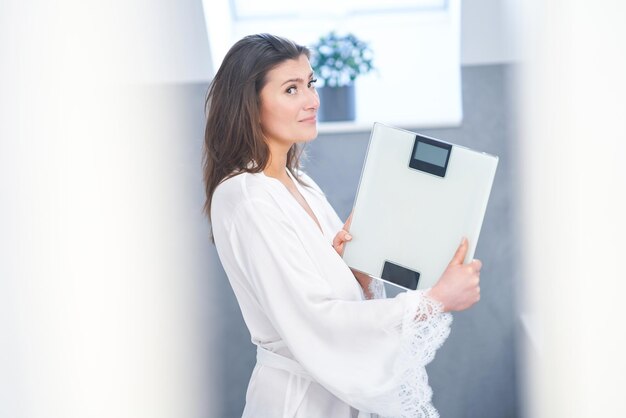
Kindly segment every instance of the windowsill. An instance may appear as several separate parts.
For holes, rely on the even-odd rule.
[[[318,132],[323,134],[326,133],[339,133],[362,132],[370,132],[373,126],[373,123],[360,122],[354,121],[342,121],[338,122],[318,122]]]
[[[343,121],[339,122],[318,122],[318,134],[324,134],[352,133],[367,132],[371,132],[374,122],[352,121]],[[387,125],[412,131],[426,129],[449,128],[459,127],[461,124],[461,120],[457,123],[452,123],[450,122],[438,124],[425,124],[417,122],[397,123],[388,123],[380,121]]]

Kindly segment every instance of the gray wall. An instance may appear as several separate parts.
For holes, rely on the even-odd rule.
[[[425,134],[498,155],[500,162],[476,255],[485,264],[481,275],[482,300],[469,311],[455,314],[451,335],[428,369],[434,392],[434,403],[444,418],[474,417],[479,418],[518,417],[515,332],[516,312],[514,289],[517,268],[515,264],[517,249],[513,225],[511,153],[512,131],[511,109],[508,85],[511,69],[505,65],[463,67],[464,123],[458,128],[419,131]],[[221,417],[239,417],[243,408],[246,386],[255,361],[255,352],[235,299],[212,246],[206,242],[204,265],[208,270],[205,279],[210,285],[206,296],[209,321],[214,332],[212,377],[218,382],[220,405],[213,405]],[[367,146],[369,133],[322,135],[308,146],[305,167],[321,186],[340,215],[345,218],[351,210]],[[197,86],[197,90],[189,89],[195,106],[201,105],[202,95],[206,86]],[[195,171],[198,158],[193,149],[189,154]],[[199,123],[197,129],[196,138],[202,135]]]

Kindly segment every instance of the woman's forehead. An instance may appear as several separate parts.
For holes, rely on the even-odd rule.
[[[290,59],[282,62],[267,73],[267,82],[276,83],[283,83],[289,80],[295,80],[299,79],[308,80],[312,72],[311,66],[307,57],[303,54],[297,59]]]

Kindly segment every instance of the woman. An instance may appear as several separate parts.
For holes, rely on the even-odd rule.
[[[409,291],[394,298],[365,300],[373,296],[367,279],[355,276],[341,258],[345,242],[350,240],[348,223],[344,226],[314,181],[298,169],[298,143],[310,141],[317,136],[316,118],[319,102],[307,49],[288,40],[267,34],[246,36],[231,48],[212,82],[207,99],[208,115],[205,137],[204,174],[207,198],[205,209],[211,222],[215,245],[257,349],[257,362],[248,387],[244,417],[275,417],[336,418],[384,416],[433,417],[439,416],[432,405],[425,367],[449,333],[450,311],[466,309],[478,301],[480,261],[462,264],[468,246],[465,238],[437,285],[426,291]]]

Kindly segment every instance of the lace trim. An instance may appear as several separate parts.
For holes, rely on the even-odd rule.
[[[368,287],[369,291],[372,296],[372,299],[383,299],[387,297],[383,281],[377,279],[371,278],[370,283]]]
[[[401,345],[399,355],[394,364],[394,373],[399,379],[399,384],[394,392],[386,396],[386,400],[380,399],[386,407],[378,410],[387,413],[383,418],[439,418],[439,414],[432,404],[432,390],[428,383],[428,377],[424,366],[432,361],[437,351],[449,335],[452,318],[452,314],[442,312],[442,305],[426,296],[424,291],[408,291],[406,305],[402,324],[398,324],[397,330],[401,336]]]

